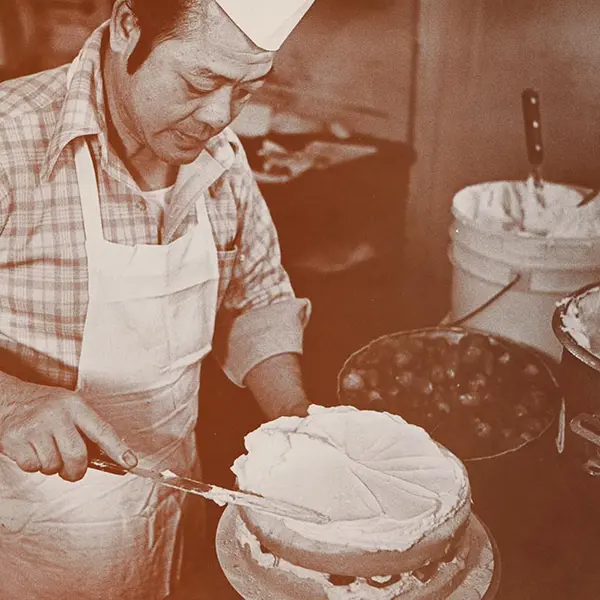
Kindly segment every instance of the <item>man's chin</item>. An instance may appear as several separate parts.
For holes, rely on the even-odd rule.
[[[198,151],[192,156],[181,157],[181,158],[173,163],[172,164],[181,166],[184,165],[193,163],[198,157],[201,153],[203,149],[203,148]]]
[[[202,146],[191,149],[181,150],[183,149],[172,149],[168,152],[164,152],[159,155],[159,158],[164,162],[172,166],[180,166],[192,163],[197,159],[204,149],[205,145],[203,144]]]

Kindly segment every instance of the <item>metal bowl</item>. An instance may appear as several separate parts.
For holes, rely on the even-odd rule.
[[[473,329],[450,327],[433,327],[406,331],[383,336],[374,340],[354,353],[347,359],[338,375],[338,402],[342,404],[355,404],[349,394],[343,390],[342,382],[347,373],[354,369],[362,356],[380,344],[385,344],[387,340],[395,340],[406,338],[428,340],[443,338],[453,345],[457,344],[462,338],[469,334],[475,334],[485,336],[493,344],[524,357],[529,362],[537,366],[548,388],[552,390],[551,399],[553,414],[552,418],[541,432],[532,440],[524,441],[505,450],[489,454],[485,453],[475,456],[463,456],[458,452],[454,452],[465,462],[473,462],[494,459],[517,452],[527,446],[535,445],[536,440],[548,439],[556,452],[554,444],[562,398],[562,394],[557,380],[553,371],[552,359],[530,347],[499,336],[493,336],[486,332]],[[435,439],[435,431],[430,432]],[[401,411],[396,411],[402,416]]]
[[[600,358],[576,340],[574,336],[563,327],[565,316],[574,303],[579,301],[583,295],[600,293],[600,284],[594,283],[581,288],[563,300],[557,307],[554,313],[552,323],[554,332],[563,347],[559,372],[559,380],[565,392],[567,428],[565,443],[565,458],[569,466],[577,465],[577,472],[597,477],[600,473],[600,455],[598,444],[594,439],[598,434],[593,431],[600,429],[594,422],[599,419],[594,415],[600,415]]]

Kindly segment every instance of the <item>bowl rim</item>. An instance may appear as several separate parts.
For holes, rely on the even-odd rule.
[[[496,334],[473,328],[466,328],[451,326],[432,326],[399,331],[382,335],[372,340],[354,352],[346,359],[337,376],[337,400],[340,402],[342,376],[351,361],[359,354],[380,341],[393,337],[408,337],[412,335],[437,333],[444,334],[479,334],[498,341],[504,344],[517,346],[537,359],[544,369],[557,393],[557,404],[554,416],[547,426],[538,436],[515,447],[494,454],[467,458],[458,458],[465,463],[470,463],[493,459],[512,454],[537,441],[548,433],[553,426],[559,422],[561,406],[564,402],[564,396],[556,371],[560,363],[550,355],[545,353],[538,349],[523,343]]]
[[[600,282],[595,282],[586,285],[580,288],[557,303],[552,319],[552,327],[555,335],[563,347],[563,351],[566,350],[575,357],[596,371],[600,371],[600,358],[596,356],[589,350],[580,345],[571,334],[563,329],[563,318],[571,305],[580,297],[586,293],[596,289],[600,291]]]

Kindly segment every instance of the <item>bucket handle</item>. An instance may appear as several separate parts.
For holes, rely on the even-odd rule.
[[[571,420],[570,427],[573,432],[596,446],[600,448],[600,436],[597,432],[600,425],[600,419],[595,415],[585,414],[581,414]],[[597,458],[589,458],[582,466],[583,470],[589,475],[595,477],[600,477],[600,460]]]
[[[600,427],[600,420],[597,416],[583,413],[579,415],[571,420],[570,425],[571,430],[576,434],[598,447],[600,447],[600,436],[597,432]]]
[[[458,326],[484,311],[486,309],[510,290],[521,280],[521,274],[517,274],[509,283],[481,305],[466,315],[454,320],[447,325],[450,327]]]

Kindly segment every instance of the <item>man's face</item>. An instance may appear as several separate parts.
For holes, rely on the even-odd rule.
[[[236,118],[253,92],[257,91],[272,68],[274,53],[260,50],[252,45],[232,22],[223,22],[215,26],[199,27],[176,38],[159,43],[138,70],[131,76],[127,75],[121,94],[130,131],[139,143],[150,149],[161,161],[174,165],[191,163],[200,153],[208,140],[220,132]]]

